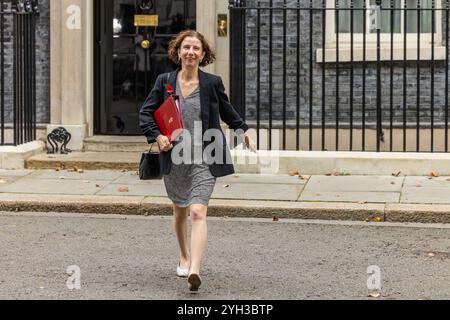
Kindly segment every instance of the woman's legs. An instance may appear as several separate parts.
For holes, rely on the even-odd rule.
[[[190,210],[191,222],[192,226],[191,243],[191,259],[190,274],[200,274],[200,269],[201,261],[203,257],[205,251],[207,239],[207,219],[206,221],[208,207],[203,205],[199,205],[191,205]]]
[[[180,267],[183,269],[189,269],[190,265],[190,257],[188,239],[188,225],[187,223],[189,211],[189,207],[185,208],[181,208],[174,205],[174,219],[173,223],[174,229],[176,234],[180,249]]]

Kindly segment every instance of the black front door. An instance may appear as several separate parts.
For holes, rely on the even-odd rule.
[[[96,0],[95,15],[95,128],[95,134],[126,135],[141,135],[138,117],[140,108],[151,90],[158,75],[165,72],[172,71],[176,66],[168,59],[167,52],[169,42],[174,35],[186,29],[196,29],[196,0]],[[151,16],[154,20],[157,15],[158,26],[139,26]]]

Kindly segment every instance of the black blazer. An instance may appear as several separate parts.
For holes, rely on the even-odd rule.
[[[210,170],[213,176],[220,177],[230,175],[235,173],[233,163],[226,163],[226,159],[231,159],[231,154],[220,125],[220,118],[233,130],[241,129],[246,133],[248,127],[234,108],[230,103],[225,91],[222,79],[218,76],[204,72],[199,69],[199,74],[201,105],[201,112],[203,135],[209,129],[218,129],[222,134],[224,143],[223,148],[224,159],[223,164],[214,164],[210,165]],[[162,104],[167,99],[168,95],[165,89],[166,83],[176,89],[177,76],[180,68],[172,72],[160,75],[157,79],[153,89],[144,103],[140,111],[140,127],[142,131],[147,138],[149,144],[154,143],[156,139],[161,133],[154,119],[154,113]],[[166,175],[170,173],[172,164],[171,155],[171,151],[160,154],[160,161],[162,173]],[[205,142],[202,148],[206,148],[211,142]]]

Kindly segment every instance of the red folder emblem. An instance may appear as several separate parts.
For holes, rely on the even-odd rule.
[[[171,143],[182,133],[183,125],[181,114],[177,105],[178,97],[170,95],[164,103],[155,111],[154,116],[156,122],[160,130],[161,134],[168,137]]]

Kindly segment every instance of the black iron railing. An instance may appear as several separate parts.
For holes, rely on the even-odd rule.
[[[260,149],[307,150],[449,152],[448,124],[449,120],[449,47],[448,43],[449,23],[449,0],[443,0],[283,0],[230,0],[231,32],[231,100],[243,117],[255,129]],[[273,137],[275,132],[281,133],[278,140]]]
[[[0,5],[0,110],[0,145],[11,145],[15,146],[36,140],[36,42],[35,38],[36,18],[39,13],[37,0],[25,0],[7,1],[1,0]]]

